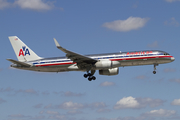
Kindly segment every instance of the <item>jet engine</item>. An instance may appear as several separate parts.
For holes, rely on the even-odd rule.
[[[110,68],[112,69],[99,70],[99,74],[102,75],[106,75],[110,76],[113,75],[117,75],[119,72],[119,68]]]
[[[95,67],[98,69],[106,69],[118,67],[120,66],[120,62],[116,61],[104,60],[100,60],[102,61],[99,61],[95,63]]]

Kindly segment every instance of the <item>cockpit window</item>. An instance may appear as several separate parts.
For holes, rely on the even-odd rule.
[[[164,53],[164,55],[170,55],[168,53]]]

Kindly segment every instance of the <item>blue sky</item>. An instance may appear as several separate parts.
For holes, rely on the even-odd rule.
[[[180,120],[180,96],[179,92],[180,88],[179,66],[180,36],[180,17],[179,13],[180,9],[180,0],[159,0],[155,1],[141,0],[133,0],[129,1],[121,0],[115,0],[111,1],[105,0],[93,0],[89,1],[79,0],[78,1],[72,0],[67,1],[63,0],[0,0],[0,38],[1,42],[0,47],[1,51],[0,80],[0,119],[3,120],[173,120]],[[119,75],[113,76],[100,76],[97,70],[95,74],[97,80],[90,82],[83,77],[84,72],[48,73],[41,73],[30,71],[19,70],[10,68],[10,62],[5,59],[10,58],[17,60],[11,45],[7,36],[17,36],[31,48],[35,52],[40,56],[45,57],[65,56],[63,52],[57,49],[52,38],[56,38],[62,46],[72,51],[82,54],[109,53],[113,52],[124,51],[153,50],[162,50],[168,52],[177,59],[174,62],[157,66],[157,75],[152,74],[153,69],[153,65],[145,66],[125,67],[120,69]]]

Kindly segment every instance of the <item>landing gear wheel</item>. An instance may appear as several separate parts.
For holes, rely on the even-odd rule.
[[[96,77],[94,76],[91,78],[94,80],[96,80]]]
[[[92,77],[89,77],[88,80],[91,81],[92,79]]]
[[[96,78],[97,77],[93,76],[95,72],[95,70],[91,70],[91,72],[90,74],[88,69],[87,72],[88,73],[83,75],[85,76],[83,77],[88,78],[89,81],[96,80]]]
[[[84,77],[87,78],[89,76],[86,74],[84,74]]]
[[[92,76],[92,74],[90,73],[88,73],[87,76]]]
[[[158,64],[154,64],[154,69],[153,74],[156,74],[156,68],[157,70],[156,66],[158,66]]]

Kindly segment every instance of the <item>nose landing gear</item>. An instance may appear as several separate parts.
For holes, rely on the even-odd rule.
[[[154,69],[153,74],[156,74],[156,68],[157,70],[156,66],[158,66],[158,64],[154,64]]]

